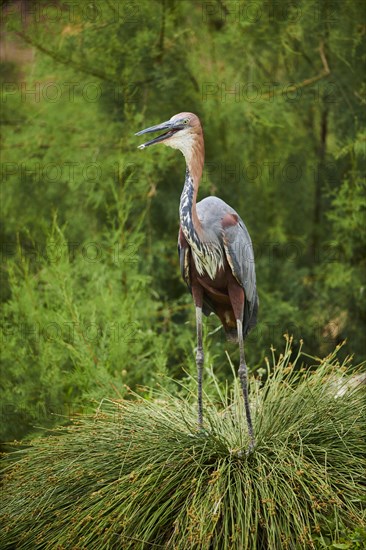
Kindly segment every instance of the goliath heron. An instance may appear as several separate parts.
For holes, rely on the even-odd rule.
[[[202,374],[204,359],[202,340],[202,312],[207,316],[213,311],[220,319],[228,339],[238,341],[240,353],[240,364],[238,372],[244,399],[246,416],[250,440],[250,451],[254,446],[254,435],[248,396],[247,369],[244,352],[244,339],[256,323],[258,303],[252,242],[244,223],[236,211],[219,198],[211,196],[196,203],[196,199],[204,164],[204,144],[203,131],[199,118],[193,113],[183,112],[173,116],[170,120],[135,133],[139,135],[154,132],[164,132],[160,135],[138,147],[143,149],[156,143],[161,143],[181,151],[186,159],[186,175],[179,208],[180,224],[178,239],[178,249],[182,276],[192,294],[196,310],[197,345],[196,360],[198,375],[198,424],[202,429],[203,419],[202,390]]]

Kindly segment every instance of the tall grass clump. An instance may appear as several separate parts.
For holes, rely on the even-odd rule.
[[[163,390],[147,397],[120,401],[103,400],[93,416],[79,419],[68,428],[60,428],[49,436],[34,441],[29,448],[16,451],[11,464],[5,468],[0,548],[42,549],[115,549],[146,548],[271,550],[321,548],[325,540],[337,543],[347,528],[361,527],[363,523],[362,507],[365,500],[366,441],[364,435],[366,409],[363,389],[348,384],[344,364],[340,366],[334,354],[318,362],[311,371],[301,369],[300,354],[291,363],[291,349],[289,341],[284,352],[276,361],[275,368],[263,385],[251,382],[251,397],[257,442],[253,453],[247,454],[248,438],[241,392],[236,380],[231,390],[222,391],[212,373],[211,383],[216,386],[216,397],[205,396],[205,431],[197,433],[196,406],[193,394],[178,398]],[[343,383],[346,390],[341,397],[338,389]]]

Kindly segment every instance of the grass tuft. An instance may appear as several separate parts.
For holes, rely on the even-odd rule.
[[[365,401],[363,390],[350,386],[342,397],[335,398],[335,379],[347,385],[347,379],[334,354],[319,362],[312,372],[300,369],[299,356],[291,363],[291,348],[289,340],[286,349],[277,361],[276,367],[262,387],[251,381],[251,398],[257,443],[253,453],[247,455],[248,437],[241,392],[236,380],[232,389],[223,392],[214,378],[216,397],[205,396],[205,432],[196,433],[196,404],[192,398],[177,398],[164,391],[154,394],[152,398],[118,402],[105,399],[93,417],[83,418],[53,435],[33,441],[30,448],[14,453],[16,460],[5,471],[0,548],[86,549],[90,550],[144,548],[272,550],[322,547],[323,535],[336,544],[345,529],[363,525],[362,503],[365,499],[364,473],[366,468]]]

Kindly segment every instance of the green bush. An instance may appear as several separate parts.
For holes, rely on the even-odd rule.
[[[124,248],[120,234],[112,232],[100,241],[87,241],[72,249],[55,221],[44,249],[37,250],[33,260],[22,256],[20,251],[8,266],[9,280],[12,297],[3,307],[2,339],[2,395],[3,417],[1,439],[6,441],[23,436],[35,428],[53,425],[72,412],[81,411],[90,398],[97,398],[106,393],[124,396],[126,385],[135,387],[139,383],[150,383],[164,371],[164,340],[155,329],[154,323],[158,315],[158,305],[150,289],[151,277],[140,273],[138,252],[140,233],[134,232],[133,248]]]
[[[199,196],[218,195],[235,208],[245,221],[254,243],[260,307],[258,325],[247,340],[248,364],[253,371],[263,367],[267,348],[281,346],[283,332],[293,333],[295,350],[303,338],[310,354],[322,357],[347,338],[342,354],[356,353],[359,361],[365,358],[364,227],[364,83],[360,68],[364,55],[362,37],[363,2],[352,0],[334,3],[305,0],[285,7],[259,0],[252,6],[237,2],[226,12],[226,2],[186,2],[171,0],[110,1],[88,4],[75,0],[69,10],[38,1],[26,17],[25,3],[6,3],[4,10],[4,52],[29,48],[31,62],[1,62],[0,80],[3,122],[1,180],[1,261],[2,351],[1,400],[3,404],[2,439],[26,436],[37,426],[52,426],[70,407],[80,410],[91,396],[100,399],[106,386],[123,395],[125,385],[149,384],[167,369],[173,378],[182,378],[185,369],[191,372],[194,341],[194,307],[180,276],[176,250],[179,198],[184,178],[184,157],[158,145],[147,155],[137,149],[136,131],[186,109],[198,113],[205,130],[206,165]],[[207,319],[207,365],[213,362],[220,381],[230,376],[222,331],[217,333],[218,319]]]
[[[350,386],[345,371],[347,364],[340,365],[333,354],[315,362],[313,372],[297,368],[301,354],[292,362],[289,341],[284,354],[279,357],[272,372],[262,387],[251,380],[251,400],[257,442],[253,453],[247,455],[248,439],[242,396],[238,383],[223,393],[212,372],[209,385],[217,389],[204,399],[205,430],[197,433],[195,391],[179,399],[164,390],[144,399],[136,395],[134,400],[103,400],[94,414],[77,420],[67,429],[58,429],[55,434],[33,441],[28,449],[17,451],[13,457],[16,461],[5,470],[2,517],[4,528],[0,537],[2,548],[72,548],[89,549],[135,548],[220,549],[263,550],[325,548],[352,548],[342,541],[351,528],[361,533],[364,522],[362,509],[366,495],[364,477],[366,450],[364,432],[366,405],[363,390]],[[340,387],[347,388],[343,397],[335,396]]]

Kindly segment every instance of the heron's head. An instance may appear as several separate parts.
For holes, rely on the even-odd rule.
[[[193,150],[198,143],[203,143],[203,133],[201,124],[199,119],[195,114],[188,112],[183,112],[173,116],[170,120],[143,130],[135,134],[136,136],[154,132],[163,132],[162,134],[138,147],[139,149],[143,149],[151,145],[158,143],[162,143],[173,148],[181,150],[188,162],[191,157]]]

